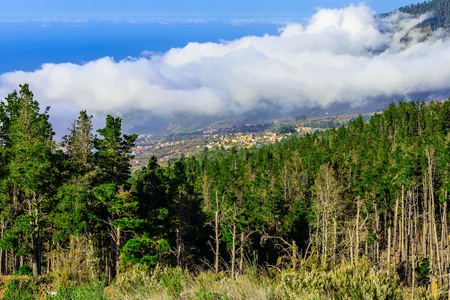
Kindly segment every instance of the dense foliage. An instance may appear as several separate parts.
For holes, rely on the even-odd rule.
[[[97,131],[101,138],[92,133],[91,117],[82,112],[59,148],[52,141],[51,126],[48,122],[48,110],[42,113],[26,84],[19,93],[13,92],[0,106],[0,182],[2,207],[1,214],[0,272],[5,275],[18,271],[21,265],[31,264],[35,276],[49,272],[61,280],[80,282],[98,274],[105,274],[108,281],[135,265],[144,265],[148,268],[173,267],[190,268],[209,265],[215,274],[225,271],[233,278],[243,273],[247,262],[253,260],[258,266],[270,266],[273,277],[278,273],[274,270],[296,269],[307,261],[314,261],[314,270],[326,271],[339,266],[355,266],[363,257],[378,269],[388,270],[394,266],[404,284],[412,287],[440,282],[441,289],[447,289],[450,251],[448,225],[448,193],[450,186],[450,101],[425,103],[420,101],[392,103],[389,107],[366,122],[360,117],[350,121],[347,127],[332,128],[328,131],[289,139],[259,148],[209,151],[205,149],[199,157],[183,157],[162,168],[154,156],[145,168],[130,175],[130,154],[136,135],[121,134],[121,119],[107,116],[105,127]]]
[[[429,27],[433,30],[440,28],[446,28],[450,27],[450,0],[432,0],[430,1],[425,1],[422,3],[413,4],[399,8],[400,12],[408,13],[417,16],[421,15],[428,12],[432,13],[431,17],[423,22],[418,26],[423,27]]]

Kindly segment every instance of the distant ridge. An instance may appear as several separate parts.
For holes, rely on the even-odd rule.
[[[433,0],[431,1],[426,1],[422,3],[412,4],[408,6],[400,7],[398,11],[411,14],[415,16],[418,16],[427,12],[431,12],[433,13],[432,17],[419,24],[418,27],[425,28],[431,28],[433,31],[439,28],[450,28],[450,0]]]

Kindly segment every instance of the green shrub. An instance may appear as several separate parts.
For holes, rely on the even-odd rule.
[[[25,264],[21,266],[20,266],[18,271],[14,272],[13,276],[14,275],[18,275],[31,276],[33,275],[33,271],[31,267]]]
[[[161,275],[161,280],[166,288],[166,292],[168,297],[172,299],[176,299],[183,289],[183,286],[187,285],[188,282],[190,282],[190,276],[188,271],[180,268],[166,268]]]
[[[4,292],[2,299],[7,300],[27,300],[38,299],[38,292],[33,280],[31,278],[21,277],[11,277],[6,284],[6,289]]]
[[[289,272],[283,272],[279,283],[278,288],[284,299],[296,299],[300,296],[308,299],[315,297],[331,299],[401,299],[401,294],[399,280],[398,276],[395,272],[381,271],[376,272],[369,262],[365,259],[361,259],[353,266],[346,264],[338,265],[335,269],[328,271],[318,269],[314,269],[307,271]]]
[[[95,278],[98,274],[97,270],[99,261],[95,256],[93,252],[92,242],[85,237],[70,236],[69,243],[66,248],[55,249],[48,254],[52,261],[51,270],[51,275],[55,280],[56,286],[70,286],[73,284],[80,286],[91,278]]]
[[[128,240],[125,244],[121,250],[121,257],[123,260],[124,264],[128,264],[130,262],[137,264],[144,264],[148,266],[156,266],[158,262],[163,257],[170,251],[170,247],[168,242],[164,239],[156,240],[157,241],[147,238],[142,237]]]
[[[148,268],[146,265],[138,264],[129,264],[123,267],[127,270],[118,274],[113,286],[110,287],[108,293],[115,299],[127,299],[131,297],[134,299],[161,298],[154,295],[163,295],[166,289],[160,280],[162,270],[160,269],[158,265],[152,269]]]
[[[218,292],[214,292],[208,291],[205,287],[202,282],[200,282],[200,286],[198,290],[194,292],[194,299],[197,300],[228,300],[227,291],[221,292],[223,293]]]
[[[426,286],[430,284],[430,262],[428,258],[424,258],[422,261],[418,262],[418,266],[415,269],[417,275],[416,279],[419,285]]]
[[[105,281],[94,281],[77,286],[76,285],[68,286],[61,286],[59,287],[55,296],[49,296],[48,299],[57,300],[108,300],[104,291],[105,285]]]

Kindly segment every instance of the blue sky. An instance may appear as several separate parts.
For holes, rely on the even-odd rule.
[[[346,0],[315,0],[311,1],[299,0],[191,0],[131,0],[127,1],[119,0],[80,0],[76,1],[58,0],[42,0],[38,1],[32,0],[0,0],[0,17],[5,19],[26,18],[84,18],[107,17],[224,17],[295,17],[306,18],[312,15],[317,7],[332,8],[341,8],[355,2]],[[387,12],[410,3],[406,0],[368,0],[364,2],[378,13]]]

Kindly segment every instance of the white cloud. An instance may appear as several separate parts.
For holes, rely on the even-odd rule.
[[[319,9],[306,26],[292,22],[281,29],[279,35],[249,36],[233,41],[224,41],[220,43],[191,43],[183,48],[175,48],[161,55],[148,51],[141,52],[144,57],[116,62],[112,58],[106,57],[82,65],[72,64],[44,64],[41,69],[31,72],[13,72],[0,75],[0,91],[3,95],[17,88],[20,83],[29,83],[38,100],[45,105],[67,106],[70,110],[83,109],[93,112],[114,112],[135,109],[151,111],[160,114],[171,114],[181,112],[212,115],[249,111],[269,102],[280,106],[295,107],[318,105],[325,106],[335,101],[352,103],[365,101],[369,98],[427,91],[431,92],[447,88],[450,81],[450,40],[442,38],[433,38],[418,44],[418,37],[412,34],[413,41],[407,45],[400,43],[400,39],[416,24],[423,20],[426,16],[416,19],[400,13],[380,20],[368,6],[358,5],[340,9]]]
[[[296,19],[292,18],[238,18],[236,19],[224,20],[231,24],[237,26],[251,24],[273,24],[281,26],[283,26],[289,23],[291,23]]]

